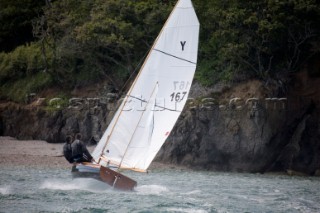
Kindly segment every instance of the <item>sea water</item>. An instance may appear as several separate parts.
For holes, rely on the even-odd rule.
[[[147,174],[130,172],[124,173],[137,181],[138,185],[135,190],[131,192],[119,191],[99,181],[90,178],[72,179],[70,170],[62,169],[34,169],[19,167],[12,168],[1,166],[0,181],[0,212],[15,212],[19,213],[26,212],[188,212],[192,213],[215,212],[320,212],[320,179],[313,177],[293,177],[282,175],[270,175],[206,172],[175,169],[156,169]]]

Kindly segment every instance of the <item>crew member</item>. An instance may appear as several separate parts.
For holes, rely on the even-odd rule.
[[[81,134],[77,133],[75,137],[75,141],[73,142],[71,146],[72,150],[72,155],[73,161],[77,163],[86,162],[90,162],[94,159],[93,158],[87,149],[85,145],[81,140]]]
[[[72,145],[72,138],[71,136],[67,136],[66,138],[66,142],[64,146],[63,147],[63,152],[64,156],[69,163],[73,163],[72,150],[71,143]]]

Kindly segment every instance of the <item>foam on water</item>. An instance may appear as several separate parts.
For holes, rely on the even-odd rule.
[[[141,185],[143,186],[139,186],[135,188],[135,190],[138,194],[147,195],[159,195],[169,191],[165,186],[157,185]]]
[[[170,208],[166,210],[169,212],[176,212],[191,213],[207,213],[208,211],[203,210],[199,209],[195,209],[179,208]]]
[[[11,187],[9,186],[0,186],[0,194],[5,195],[11,194]]]
[[[101,182],[97,181],[93,179],[85,178],[77,178],[79,179],[74,179],[69,181],[63,180],[54,179],[50,180],[46,180],[40,185],[40,189],[60,190],[65,191],[80,190],[87,191],[95,193],[104,193],[109,190],[111,190],[111,187]]]

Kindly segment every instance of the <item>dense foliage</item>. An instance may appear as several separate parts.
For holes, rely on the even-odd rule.
[[[175,0],[107,0],[75,0],[43,1],[36,3],[30,0],[24,0],[8,2],[0,0],[0,17],[1,27],[0,42],[1,50],[6,52],[0,53],[0,97],[20,101],[24,99],[25,94],[38,91],[57,84],[62,87],[71,89],[80,86],[94,83],[101,79],[106,79],[114,89],[120,89],[128,78],[135,72],[176,2]],[[214,0],[193,0],[201,25],[201,36],[197,79],[205,85],[211,85],[219,81],[238,81],[250,77],[259,78],[265,80],[272,78],[279,78],[296,71],[311,57],[319,51],[319,42],[320,4],[315,0],[283,0],[230,1]]]
[[[265,80],[272,78],[279,78],[286,75],[290,72],[295,72],[313,55],[319,51],[320,43],[320,24],[320,4],[315,0],[300,1],[294,0],[257,0],[248,2],[238,1],[196,1],[198,7],[198,11],[205,11],[199,13],[200,19],[203,27],[201,42],[200,68],[197,76],[205,83],[209,85],[220,80],[234,80],[251,77],[256,77]]]
[[[45,5],[45,1],[23,0],[12,1],[4,0],[0,0],[0,51],[9,51],[13,50],[17,46],[22,45],[33,40],[34,40],[32,33],[32,24],[30,20],[41,15],[41,8]]]

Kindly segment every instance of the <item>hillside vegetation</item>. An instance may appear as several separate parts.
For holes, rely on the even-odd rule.
[[[119,90],[130,77],[135,74],[145,56],[176,2],[175,0],[92,0],[88,1],[74,0],[46,0],[38,1],[26,0],[12,1],[0,0],[0,99],[19,102],[23,102],[27,94],[34,93],[52,87],[58,87],[67,92],[74,88],[90,85],[98,82],[102,79],[106,80],[112,89]],[[273,79],[282,79],[287,77],[289,73],[296,72],[319,52],[320,46],[320,3],[315,0],[307,0],[303,1],[295,0],[261,0],[241,2],[237,1],[211,0],[193,0],[201,25],[199,60],[196,77],[203,85],[210,86],[220,81],[235,82],[250,78],[256,78],[266,81]]]

